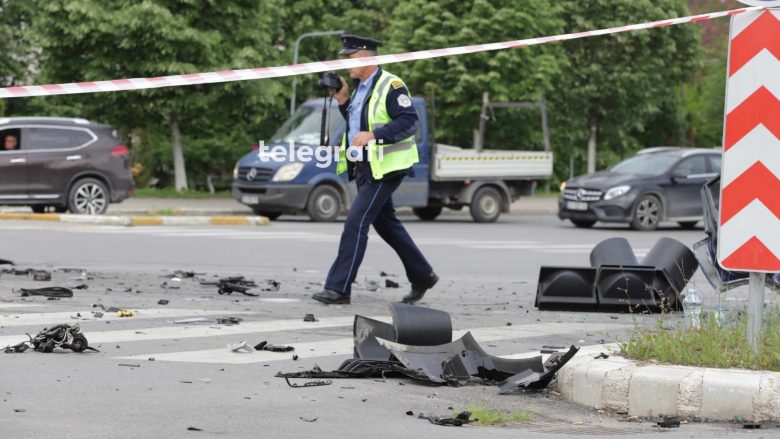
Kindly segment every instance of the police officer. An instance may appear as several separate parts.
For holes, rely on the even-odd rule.
[[[401,259],[411,286],[411,292],[401,299],[405,303],[415,303],[438,281],[438,277],[396,216],[392,201],[392,194],[398,188],[405,176],[412,174],[412,165],[419,161],[417,149],[414,138],[419,122],[407,88],[401,79],[375,65],[347,69],[356,86],[351,95],[346,81],[340,77],[342,88],[338,91],[331,91],[347,124],[341,147],[337,173],[349,172],[349,180],[356,180],[358,193],[351,207],[342,233],[337,257],[328,274],[324,290],[313,295],[313,299],[326,304],[350,304],[351,284],[355,279],[366,249],[369,227],[373,225],[379,236],[393,248]],[[381,41],[352,35],[342,35],[343,49],[338,54],[347,58],[374,56]]]

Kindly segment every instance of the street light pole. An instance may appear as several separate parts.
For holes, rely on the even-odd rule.
[[[333,31],[311,32],[305,33],[299,36],[295,42],[294,51],[293,64],[298,64],[299,47],[302,40],[309,37],[315,37],[335,35],[340,35],[344,33],[343,29],[337,31]],[[293,77],[292,90],[291,102],[290,107],[290,114],[293,115],[295,111],[296,99],[296,92],[297,84],[296,77]]]

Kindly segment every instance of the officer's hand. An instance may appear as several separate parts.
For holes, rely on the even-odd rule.
[[[352,146],[362,147],[366,146],[372,140],[376,140],[372,132],[362,131],[355,135]]]
[[[337,92],[331,88],[330,95],[335,98],[340,105],[344,105],[349,99],[349,87],[347,83],[343,78],[344,77],[339,76],[339,79],[342,85],[341,89]]]

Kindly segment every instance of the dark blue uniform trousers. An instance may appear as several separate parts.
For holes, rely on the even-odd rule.
[[[356,178],[358,193],[351,207],[342,233],[337,257],[330,270],[324,288],[347,295],[351,295],[351,286],[357,275],[358,270],[364,256],[367,244],[369,228],[372,224],[380,237],[392,247],[401,259],[410,282],[414,284],[426,281],[433,271],[430,265],[415,244],[410,236],[396,216],[392,201],[392,195],[401,183],[405,175],[403,174],[382,180],[374,180],[371,175],[370,166],[366,163],[358,163],[356,167]]]

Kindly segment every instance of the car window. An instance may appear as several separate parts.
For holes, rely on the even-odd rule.
[[[696,155],[698,156],[689,157],[680,162],[675,169],[674,175],[679,176],[687,176],[701,174],[707,174],[707,164],[705,156],[701,155]]]
[[[18,128],[12,128],[10,129],[0,130],[0,151],[16,151],[20,149],[21,141],[21,130]]]
[[[720,155],[711,155],[707,157],[709,162],[710,168],[710,173],[719,173],[721,172],[721,168],[722,156]]]
[[[675,153],[665,154],[667,153],[650,153],[648,154],[641,154],[627,159],[611,168],[611,172],[643,175],[662,175],[679,159],[679,155]]]
[[[28,128],[24,129],[25,137],[24,149],[31,150],[46,150],[67,149],[82,146],[92,140],[92,136],[85,131],[59,128],[38,127],[40,128]]]

